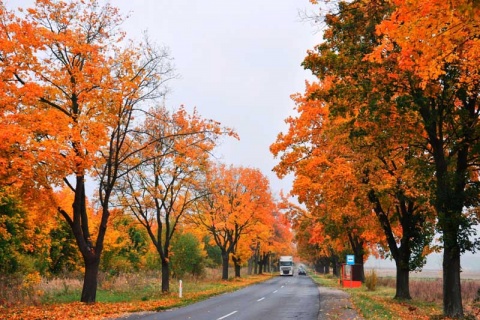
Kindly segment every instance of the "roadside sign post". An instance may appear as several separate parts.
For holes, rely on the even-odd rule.
[[[353,288],[356,287],[360,287],[362,283],[360,277],[359,277],[362,265],[355,264],[355,255],[346,255],[346,263],[342,264],[341,275],[340,283],[341,283],[343,287],[349,287]]]
[[[182,284],[182,280],[179,280],[179,298],[182,298],[182,290],[183,292]]]

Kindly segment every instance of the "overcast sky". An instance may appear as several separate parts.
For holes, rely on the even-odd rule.
[[[307,0],[110,0],[109,2],[120,9],[121,14],[130,16],[122,26],[129,39],[141,39],[145,30],[156,45],[168,47],[179,78],[168,83],[171,90],[165,101],[167,107],[173,109],[183,105],[190,111],[195,107],[202,117],[215,120],[236,130],[240,137],[240,141],[226,137],[215,153],[223,163],[258,168],[270,179],[272,191],[277,195],[281,189],[288,193],[291,187],[292,177],[280,181],[271,170],[277,164],[268,148],[276,139],[277,134],[288,129],[283,120],[294,114],[291,94],[304,91],[306,79],[311,79],[311,73],[302,69],[301,64],[308,51],[321,41],[321,35],[312,24],[301,19],[299,12],[315,12],[315,7]],[[9,9],[33,6],[34,0],[5,0]]]
[[[286,193],[290,190],[292,178],[279,180],[271,170],[278,162],[270,153],[269,147],[275,140],[278,133],[288,130],[283,120],[294,113],[294,104],[289,95],[304,91],[305,79],[312,79],[311,73],[302,69],[301,64],[307,51],[323,40],[317,28],[299,18],[299,12],[314,12],[315,8],[306,0],[110,0],[112,4],[120,8],[122,13],[131,15],[123,26],[128,38],[141,38],[143,31],[147,31],[151,40],[158,44],[168,47],[180,78],[168,83],[172,90],[165,101],[168,108],[176,108],[183,104],[190,110],[196,107],[201,116],[219,121],[226,126],[233,127],[240,136],[240,141],[226,137],[216,154],[224,163],[258,168],[270,179],[272,190],[276,195],[282,188]],[[462,257],[464,269],[480,270],[479,257],[471,254]],[[32,5],[33,0],[6,0],[9,8]],[[433,254],[426,268],[440,269],[441,257]],[[371,258],[370,265],[378,268],[382,262]],[[388,262],[381,265],[391,266]]]
[[[309,22],[302,21],[298,11],[313,11],[314,7],[306,0],[246,0],[240,1],[218,0],[117,0],[111,2],[125,13],[130,12],[130,17],[123,27],[131,38],[141,37],[142,31],[147,30],[150,38],[158,44],[168,46],[180,78],[170,82],[171,92],[167,98],[166,105],[173,108],[183,104],[189,109],[196,107],[201,116],[219,121],[226,126],[233,127],[240,136],[240,141],[226,137],[216,153],[224,163],[259,168],[271,181],[272,190],[277,193],[282,189],[288,193],[292,179],[279,180],[271,170],[277,162],[270,153],[269,147],[275,140],[278,133],[287,129],[284,119],[293,113],[294,104],[289,95],[304,90],[305,80],[312,75],[300,66],[307,51],[321,41],[321,36]]]

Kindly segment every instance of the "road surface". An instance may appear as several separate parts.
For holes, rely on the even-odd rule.
[[[165,320],[169,319],[182,320],[248,320],[256,319],[269,320],[286,320],[290,319],[301,320],[317,320],[320,307],[319,292],[317,286],[308,276],[295,276],[291,277],[279,276],[258,284],[230,293],[214,297],[207,300],[184,307],[176,309],[140,315],[136,314],[121,319],[136,320]]]

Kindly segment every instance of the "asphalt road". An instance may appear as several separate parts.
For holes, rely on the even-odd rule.
[[[319,302],[319,290],[309,277],[296,275],[292,277],[279,276],[258,284],[231,293],[220,295],[198,303],[181,308],[143,315],[135,314],[123,319],[134,320],[140,319],[145,320],[164,320],[171,319],[179,320],[183,319],[194,320],[250,320],[254,319],[271,320],[286,320],[290,319],[301,320],[317,320],[320,307]]]

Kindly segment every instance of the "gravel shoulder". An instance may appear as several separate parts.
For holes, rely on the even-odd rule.
[[[317,286],[320,294],[320,308],[318,316],[318,320],[331,319],[363,319],[363,317],[359,316],[357,312],[353,307],[348,293],[344,291],[337,289],[321,286]]]

